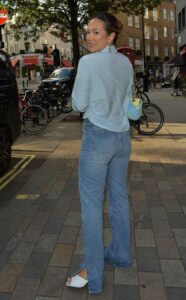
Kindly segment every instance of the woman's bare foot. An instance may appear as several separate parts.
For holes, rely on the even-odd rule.
[[[85,269],[83,269],[77,274],[80,276],[85,279],[87,279],[87,269],[83,268]]]
[[[77,274],[75,275],[78,275],[84,279],[87,280],[87,269],[85,268],[83,269]],[[68,284],[71,284],[71,277],[69,277],[67,281]]]

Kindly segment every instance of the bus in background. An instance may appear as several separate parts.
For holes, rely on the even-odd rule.
[[[117,51],[122,54],[126,55],[129,59],[134,69],[135,69],[135,50],[132,48],[124,46],[117,48]]]

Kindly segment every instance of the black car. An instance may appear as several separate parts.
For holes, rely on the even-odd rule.
[[[64,68],[59,68],[54,70],[51,74],[48,79],[43,79],[39,88],[42,89],[48,90],[49,93],[55,94],[59,93],[61,88],[62,88],[64,93],[68,96],[72,95],[71,94],[75,79],[76,74],[75,73],[75,69],[72,67],[62,67]]]
[[[163,88],[170,88],[171,86],[171,81],[168,79],[163,79],[161,85]]]
[[[6,171],[8,169],[11,158],[11,148],[13,144],[20,134],[21,130],[21,124],[19,110],[19,105],[18,90],[14,72],[10,60],[8,56],[4,51],[0,50],[0,176],[2,176]]]

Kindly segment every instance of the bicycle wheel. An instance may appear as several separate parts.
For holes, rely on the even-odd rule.
[[[64,98],[62,101],[62,113],[69,113],[73,110],[72,107],[72,102],[71,97],[67,97],[69,98]]]
[[[51,121],[54,116],[54,109],[50,104],[49,102],[45,101],[41,104],[41,107],[45,110],[47,118],[48,123]]]
[[[69,113],[73,110],[72,107],[72,102],[71,97],[66,97],[62,96],[62,98],[58,100],[58,114],[61,113]]]
[[[148,104],[144,104],[142,110],[142,114],[141,118],[137,121],[132,123],[133,127],[137,130],[139,134],[148,135],[152,135],[156,133],[162,128],[164,121],[164,115],[162,110],[156,105],[152,103]]]
[[[147,94],[141,91],[137,91],[136,94],[137,97],[142,99],[144,104],[149,104],[150,102],[150,100]]]
[[[36,134],[40,132],[46,128],[47,124],[47,119],[45,111],[39,106],[35,105],[31,105],[29,106],[23,110],[22,117],[22,119],[23,129],[27,132],[31,134]]]

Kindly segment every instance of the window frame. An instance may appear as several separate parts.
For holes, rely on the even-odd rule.
[[[175,14],[173,10],[170,10],[170,20],[173,21],[175,20]]]
[[[134,38],[132,37],[128,37],[128,43],[129,47],[134,49]],[[132,45],[131,46],[130,41],[132,41]]]
[[[145,39],[150,39],[150,26],[145,24],[144,29]]]
[[[152,14],[153,20],[153,21],[157,22],[158,20],[158,12],[157,8],[153,8]]]
[[[154,40],[157,41],[158,41],[159,37],[158,28],[154,27],[153,30]]]
[[[157,56],[159,56],[159,49],[158,45],[154,45],[154,54],[155,58]]]
[[[136,28],[140,28],[140,25],[139,16],[135,15],[134,18],[134,27]]]
[[[168,10],[165,8],[162,9],[163,13],[163,19],[166,20],[168,19]]]
[[[163,29],[163,35],[166,39],[168,36],[168,30],[167,26],[164,26]]]
[[[132,15],[128,15],[128,25],[129,27],[133,27],[134,22],[133,21],[133,16]]]
[[[141,42],[140,38],[135,38],[135,50],[141,50]],[[140,47],[137,47],[137,43],[138,45]]]
[[[168,45],[165,45],[164,48],[164,56],[167,57],[169,56],[169,49]]]

